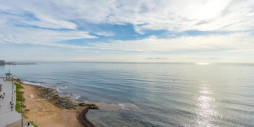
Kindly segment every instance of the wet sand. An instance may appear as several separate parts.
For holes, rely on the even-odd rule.
[[[73,110],[69,110],[57,107],[51,103],[46,99],[41,98],[38,94],[39,92],[37,88],[39,88],[36,86],[24,84],[21,85],[25,88],[20,90],[24,91],[25,104],[24,102],[25,107],[24,110],[25,111],[24,115],[27,116],[29,121],[33,121],[34,123],[40,127],[82,127],[79,122],[77,118],[78,112],[80,112],[81,108],[78,108]]]

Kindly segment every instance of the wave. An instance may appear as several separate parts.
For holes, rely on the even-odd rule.
[[[60,85],[56,87],[56,90],[60,93],[62,93],[63,90],[68,89],[68,86],[66,85]]]
[[[61,93],[63,92],[59,89],[61,88],[56,88],[57,92]]]
[[[36,85],[37,86],[41,86],[42,84],[42,82],[38,82],[30,81],[22,81],[22,83],[27,84]]]
[[[124,110],[125,109],[126,109],[124,104],[121,103],[117,104],[121,107],[120,108]],[[127,108],[127,110],[128,110],[128,109]]]
[[[74,98],[77,100],[82,96],[78,95]]]
[[[68,86],[66,85],[58,85],[57,88],[62,89],[68,89]]]
[[[132,103],[115,103],[99,102],[94,102],[86,101],[84,102],[90,104],[95,104],[100,107],[98,108],[103,111],[109,111],[111,112],[123,110],[136,110],[140,109],[138,106]]]

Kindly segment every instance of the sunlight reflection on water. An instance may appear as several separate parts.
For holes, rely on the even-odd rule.
[[[198,126],[204,126],[208,127],[212,126],[212,123],[210,122],[214,121],[214,117],[218,116],[216,111],[214,101],[215,103],[215,97],[212,96],[213,94],[211,90],[209,89],[209,85],[206,83],[202,83],[201,87],[200,85],[199,96],[198,95],[196,105],[197,107],[196,113],[197,115],[196,122]]]

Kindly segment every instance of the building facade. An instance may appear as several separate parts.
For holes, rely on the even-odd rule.
[[[4,60],[0,60],[0,65],[5,65],[5,61]]]

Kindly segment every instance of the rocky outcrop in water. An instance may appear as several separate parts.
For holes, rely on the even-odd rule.
[[[55,105],[61,108],[70,109],[75,109],[78,105],[78,104],[72,101],[70,97],[60,97],[57,92],[56,90],[50,88],[38,87],[38,88],[40,92],[38,95],[48,100]]]
[[[59,96],[57,91],[55,90],[54,89],[41,87],[39,86],[38,88],[40,92],[39,95],[40,96],[43,98],[47,99],[48,100],[55,105],[61,108],[70,109],[74,109],[79,106],[84,107],[89,107],[89,109],[99,109],[99,107],[97,105],[93,104],[80,103],[78,104],[72,101],[70,97],[61,97]]]

